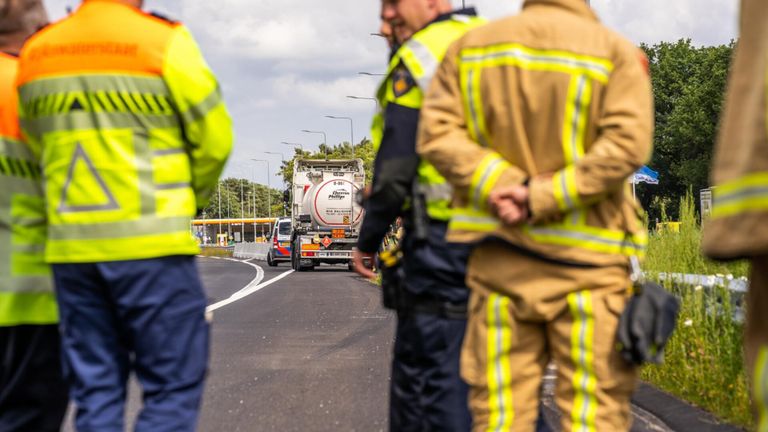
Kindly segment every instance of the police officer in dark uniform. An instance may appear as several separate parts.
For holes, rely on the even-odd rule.
[[[384,302],[397,311],[398,321],[392,368],[390,403],[390,429],[394,431],[468,431],[472,422],[467,407],[467,387],[459,375],[459,355],[465,329],[468,292],[464,282],[466,262],[470,251],[468,246],[445,242],[445,235],[450,214],[450,188],[431,166],[419,160],[415,147],[420,106],[431,77],[449,44],[469,29],[482,23],[472,8],[453,12],[449,1],[407,0],[384,0],[382,4],[382,33],[392,32],[396,49],[391,59],[387,75],[378,92],[381,112],[374,120],[372,135],[377,150],[372,190],[365,206],[366,212],[355,256],[355,267],[362,276],[373,277],[373,273],[363,265],[364,259],[372,260],[391,224],[400,216],[404,218],[405,234],[400,247],[403,256],[400,281],[385,276],[386,289],[396,286]]]

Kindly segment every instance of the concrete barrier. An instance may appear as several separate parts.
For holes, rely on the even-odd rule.
[[[266,260],[267,253],[272,243],[244,243],[246,242],[236,244],[233,256],[240,259],[247,259]]]

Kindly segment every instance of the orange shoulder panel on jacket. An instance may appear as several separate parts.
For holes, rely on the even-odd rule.
[[[177,24],[155,17],[140,10],[117,2],[106,0],[91,0],[83,3],[78,10],[68,17],[43,29],[28,41],[21,54],[22,63],[18,80],[19,85],[41,77],[63,76],[81,73],[119,73],[161,75],[165,50]]]
[[[0,136],[19,139],[20,135],[17,111],[17,97],[15,83],[18,67],[18,59],[14,56],[3,53],[0,53]]]

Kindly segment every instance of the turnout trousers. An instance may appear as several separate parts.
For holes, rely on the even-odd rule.
[[[546,367],[552,360],[556,367],[555,401],[562,414],[562,431],[628,431],[631,425],[630,398],[636,384],[636,369],[622,360],[614,345],[619,317],[626,303],[630,285],[627,269],[616,267],[580,267],[563,265],[528,256],[505,244],[493,242],[479,245],[470,258],[467,281],[470,291],[468,326],[462,353],[461,370],[463,377],[470,387],[470,409],[473,415],[473,431],[533,431],[536,423],[542,378]]]
[[[753,401],[757,414],[757,432],[768,432],[768,320],[765,315],[768,311],[768,256],[752,257],[750,281],[746,304],[747,310],[745,332],[745,348],[746,370],[751,372]]]
[[[195,431],[209,357],[209,326],[205,319],[206,301],[193,256],[170,256],[153,259],[85,264],[53,264],[53,271],[61,317],[63,356],[66,377],[71,387],[71,396],[77,406],[75,423],[79,432],[115,432],[124,430],[124,408],[129,374],[133,371],[142,388],[143,405],[135,425],[135,431]]]
[[[25,325],[0,327],[0,432],[59,432],[68,404],[67,388],[63,378],[60,357],[60,343],[58,325]]]

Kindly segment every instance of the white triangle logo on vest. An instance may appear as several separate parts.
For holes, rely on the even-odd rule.
[[[107,186],[105,181],[96,169],[84,149],[82,145],[78,142],[71,162],[69,166],[66,180],[62,190],[60,204],[58,208],[58,212],[63,213],[69,213],[98,211],[115,210],[120,208],[114,196]],[[73,179],[78,161],[82,161],[87,169],[88,173],[99,187],[100,191],[106,199],[106,203],[94,204],[79,204],[73,205],[67,203],[68,193],[73,186]]]

